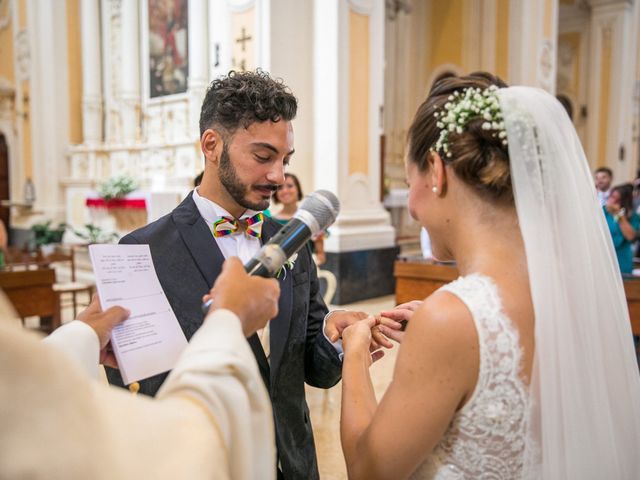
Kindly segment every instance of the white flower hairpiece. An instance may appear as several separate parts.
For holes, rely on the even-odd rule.
[[[453,132],[460,134],[469,121],[480,118],[484,120],[482,129],[495,131],[494,135],[501,139],[503,145],[507,145],[507,137],[503,117],[498,98],[496,94],[498,88],[493,85],[485,89],[471,87],[460,91],[456,91],[449,96],[442,110],[434,112],[434,116],[437,120],[436,126],[441,129],[439,137],[432,149],[448,157],[452,156],[450,151],[449,134]]]

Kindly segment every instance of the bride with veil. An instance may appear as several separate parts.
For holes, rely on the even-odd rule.
[[[412,315],[405,333],[392,320],[369,317],[343,331],[344,358],[341,438],[350,478],[457,478],[632,479],[640,476],[640,382],[623,286],[610,236],[598,202],[585,156],[571,121],[554,97],[540,89],[508,86],[490,74],[478,73],[465,77],[446,78],[436,83],[416,114],[409,132],[406,170],[411,214],[429,231],[435,258],[456,261],[461,277],[424,300]],[[378,404],[369,375],[371,328],[402,342],[391,384]]]

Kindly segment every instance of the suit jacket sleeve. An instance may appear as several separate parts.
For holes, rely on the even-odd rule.
[[[338,383],[341,378],[342,363],[337,352],[333,346],[325,337],[323,331],[324,319],[328,311],[321,294],[317,274],[317,270],[308,247],[310,262],[310,294],[305,359],[305,380],[309,385],[320,388],[329,388]]]

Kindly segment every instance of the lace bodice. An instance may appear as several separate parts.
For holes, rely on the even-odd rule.
[[[430,456],[412,475],[411,479],[513,479],[522,477],[525,448],[526,423],[529,411],[527,387],[520,378],[522,352],[517,331],[508,317],[503,313],[501,301],[494,283],[487,277],[477,274],[460,278],[440,289],[456,295],[467,307],[471,313],[478,333],[479,342],[480,362],[477,384],[471,398],[454,417],[445,434]]]

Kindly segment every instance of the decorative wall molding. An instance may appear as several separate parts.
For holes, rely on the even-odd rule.
[[[350,9],[359,14],[364,15],[371,15],[374,5],[373,0],[347,0],[349,5]]]
[[[31,55],[30,51],[29,34],[25,28],[17,32],[14,39],[14,48],[16,67],[16,76],[18,80],[23,81],[28,80],[30,76]]]
[[[228,7],[232,12],[237,13],[241,13],[248,10],[256,5],[256,0],[227,0]]]

